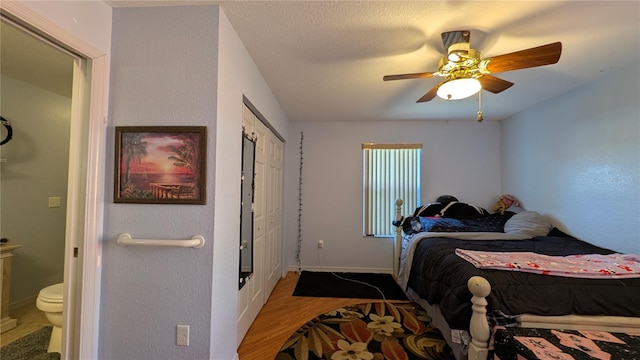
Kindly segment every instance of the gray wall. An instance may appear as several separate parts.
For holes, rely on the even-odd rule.
[[[9,239],[11,244],[22,245],[14,253],[10,302],[34,300],[41,288],[63,281],[64,265],[67,177],[69,154],[69,136],[71,113],[71,99],[67,97],[10,77],[2,76],[0,91],[3,117],[10,121],[14,132],[13,139],[0,148],[0,157],[8,162],[0,164],[1,236]],[[48,197],[61,197],[61,207],[48,208]],[[70,58],[69,67],[73,64]]]
[[[439,195],[452,194],[462,201],[490,209],[500,196],[500,126],[498,122],[488,120],[482,123],[474,121],[408,121],[345,123],[341,122],[327,123],[295,122],[291,127],[296,138],[287,144],[287,151],[290,161],[286,171],[289,183],[293,185],[287,193],[287,218],[295,220],[298,207],[298,192],[300,132],[304,133],[303,150],[304,154],[302,198],[303,198],[301,259],[301,266],[306,269],[329,268],[336,270],[352,269],[361,271],[392,272],[393,246],[392,238],[372,238],[363,236],[362,214],[363,204],[363,162],[361,144],[366,143],[423,143],[422,155],[421,196],[423,203],[434,202]],[[289,221],[287,229],[287,246],[286,259],[289,266],[296,266],[297,221]],[[324,247],[320,251],[316,245],[319,239],[324,240]],[[415,209],[404,208],[404,215],[410,215]]]
[[[247,97],[286,141],[288,120],[227,18],[216,6],[114,9],[108,150],[108,168],[113,162],[114,125],[207,125],[209,133],[207,164],[207,205],[136,205],[112,203],[112,190],[108,188],[105,209],[105,238],[103,242],[103,267],[99,353],[101,359],[177,358],[230,360],[236,356],[236,330],[238,289],[239,235],[242,111],[243,96]],[[115,238],[124,231],[140,238],[188,238],[196,234],[204,235],[207,244],[202,249],[148,248],[123,248],[115,245]],[[175,346],[175,328],[177,324],[190,325],[191,336],[189,348]],[[109,171],[107,184],[112,185],[113,172]]]
[[[502,147],[502,177],[503,191],[517,196],[526,208],[536,210],[553,218],[557,226],[582,239],[617,251],[633,253],[640,253],[640,135],[640,64],[634,63],[622,68],[604,72],[598,80],[577,90],[521,113],[503,122],[501,139]]]
[[[216,100],[218,34],[217,30],[218,6],[199,6],[195,7],[169,7],[113,10],[113,22],[109,129],[107,144],[107,162],[109,170],[113,161],[114,126],[188,125],[209,127],[206,182],[207,205],[163,205],[113,204],[112,199],[113,170],[108,171],[105,213],[105,238],[103,244],[103,270],[99,353],[101,359],[148,359],[209,358],[210,321],[212,308],[212,280],[214,211]],[[137,238],[186,239],[198,234],[205,236],[206,244],[201,249],[125,247],[116,246],[115,239],[124,231]],[[176,324],[190,325],[190,347],[177,347],[175,343]]]

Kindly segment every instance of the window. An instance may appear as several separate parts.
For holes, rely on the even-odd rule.
[[[401,198],[404,202],[403,209],[416,209],[420,198],[420,164],[421,144],[363,144],[364,188],[364,235],[369,236],[393,236],[396,228],[391,224],[395,219],[395,201]]]

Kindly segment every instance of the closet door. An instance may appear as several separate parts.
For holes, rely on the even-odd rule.
[[[265,301],[263,286],[265,276],[264,263],[265,225],[266,221],[265,208],[265,188],[266,184],[265,177],[267,160],[266,160],[264,140],[265,136],[264,131],[256,132],[255,123],[261,123],[249,108],[244,105],[243,114],[243,125],[246,133],[252,134],[257,138],[255,152],[254,185],[254,208],[253,249],[253,275],[242,288],[239,292],[238,299],[238,318],[237,322],[238,346],[239,346],[250,326],[257,316]]]
[[[250,109],[245,105],[243,105],[243,128],[245,132],[249,134],[253,134],[255,131],[255,127],[256,117]]]
[[[254,194],[255,198],[254,221],[254,244],[259,244],[254,246],[254,267],[260,275],[255,277],[254,281],[256,290],[252,295],[252,303],[257,307],[258,312],[268,298],[269,293],[265,291],[264,285],[266,272],[265,268],[266,240],[265,242],[267,227],[267,204],[268,200],[267,193],[267,172],[268,160],[266,143],[269,136],[270,132],[261,121],[256,118],[255,127],[255,134],[257,138],[256,148],[255,169],[255,190]]]
[[[266,276],[264,289],[266,297],[265,302],[280,278],[282,271],[282,240],[283,184],[284,148],[283,142],[279,140],[276,136],[271,133],[267,143],[268,151],[267,206],[266,241],[265,258]]]
[[[246,105],[243,111],[243,122],[246,132],[253,132],[256,139],[255,156],[254,199],[253,266],[254,274],[240,291],[238,303],[238,346],[282,275],[282,225],[284,145],[271,131]]]
[[[282,190],[284,167],[284,144],[271,131],[246,105],[243,110],[243,125],[246,133],[253,134],[256,140],[255,155],[253,230],[253,275],[240,290],[238,297],[238,346],[262,308],[282,274],[282,208],[283,200]]]

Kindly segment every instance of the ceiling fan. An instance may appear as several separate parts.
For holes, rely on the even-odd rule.
[[[511,87],[513,83],[491,75],[496,73],[541,66],[557,63],[561,55],[562,43],[558,42],[483,59],[480,52],[470,47],[470,30],[459,30],[441,33],[447,54],[442,57],[436,72],[429,72],[393,75],[387,75],[383,77],[384,81],[421,78],[430,78],[436,76],[444,77],[443,81],[433,87],[416,102],[427,102],[438,96],[447,100],[456,100],[468,97],[483,89],[497,94]]]

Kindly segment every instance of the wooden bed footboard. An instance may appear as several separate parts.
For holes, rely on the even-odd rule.
[[[489,283],[485,278],[478,276],[474,276],[469,279],[467,285],[473,296],[471,300],[472,304],[472,314],[470,322],[470,329],[471,341],[469,346],[468,357],[469,360],[485,360],[488,356],[488,345],[490,337],[490,327],[486,316],[488,303],[486,297],[491,293],[491,287]]]
[[[394,243],[393,266],[393,276],[397,278],[399,274],[399,261],[401,253],[402,235],[402,226],[396,226],[396,234]],[[396,221],[400,222],[403,218],[402,211],[403,199],[396,199]]]

